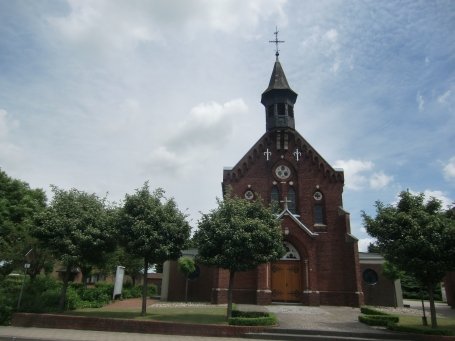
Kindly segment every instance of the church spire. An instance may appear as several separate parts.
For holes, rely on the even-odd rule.
[[[274,41],[269,41],[276,44],[276,59],[268,87],[263,93],[261,99],[261,103],[265,106],[266,112],[266,127],[267,131],[276,128],[288,128],[295,129],[294,111],[293,108],[297,98],[298,94],[291,89],[286,78],[284,71],[278,58],[279,54],[278,43],[284,43],[284,41],[278,41],[278,29],[274,33],[276,37]]]

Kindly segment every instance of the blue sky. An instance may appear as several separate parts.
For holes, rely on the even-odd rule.
[[[280,59],[290,85],[299,95],[295,108],[296,128],[331,165],[345,169],[344,208],[351,213],[352,232],[360,239],[360,249],[364,251],[370,240],[361,225],[360,210],[374,215],[374,202],[394,203],[401,189],[439,197],[447,205],[455,200],[455,1],[309,1],[261,0],[75,1],[18,1],[0,0],[0,167],[9,175],[49,191],[50,183],[66,189],[74,187],[119,201],[149,179],[151,188],[162,187],[168,196],[173,196],[182,210],[187,208],[194,227],[201,212],[206,212],[215,207],[215,197],[221,195],[222,168],[233,166],[265,131],[264,111],[259,98],[267,86],[275,58],[273,40],[276,25],[280,33]]]

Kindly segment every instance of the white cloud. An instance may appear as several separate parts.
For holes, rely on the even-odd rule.
[[[373,238],[361,238],[363,239],[359,239],[358,244],[358,250],[361,252],[368,252],[368,247],[370,243],[374,243],[376,240]]]
[[[386,187],[389,182],[393,180],[393,176],[388,176],[381,171],[382,172],[377,173],[373,173],[370,177],[370,187],[374,189],[380,189]]]
[[[438,96],[438,101],[441,103],[446,103],[446,99],[450,96],[451,91],[449,90],[447,91],[442,95],[439,97]]]
[[[426,57],[425,60],[425,64],[428,65],[430,61],[429,57]]]
[[[100,0],[67,0],[71,10],[69,16],[48,18],[49,23],[57,29],[59,33],[72,44],[94,49],[133,49],[143,42],[159,42],[165,44],[168,39],[172,37],[183,35],[192,40],[198,32],[214,30],[229,33],[239,30],[246,36],[251,37],[250,31],[256,27],[260,21],[265,20],[273,15],[282,26],[286,26],[287,20],[283,8],[287,0],[268,0],[264,1],[256,0],[245,1],[241,0],[220,0],[215,2],[208,0],[187,0],[150,1],[132,0],[127,2]]]
[[[20,126],[20,122],[11,118],[11,117],[6,110],[0,109],[0,165],[4,166],[19,161],[22,157],[22,148],[21,148],[10,141],[11,137],[11,133]]]
[[[14,129],[18,128],[20,124],[20,122],[16,120],[11,119],[11,117],[7,112],[6,110],[0,109],[0,140],[5,140],[9,137],[9,133]]]
[[[206,103],[202,103],[191,109],[187,119],[179,123],[169,139],[151,153],[142,163],[146,170],[153,173],[158,172],[169,175],[174,174],[186,175],[203,168],[207,162],[217,154],[219,150],[227,145],[236,128],[236,119],[242,115],[248,112],[248,108],[242,99],[235,99],[228,102],[221,104],[214,102]]]
[[[448,205],[454,206],[451,204],[455,201],[446,196],[446,193],[443,192],[439,190],[431,191],[433,190],[426,189],[423,193],[425,197],[425,202],[428,202],[431,197],[434,197],[442,201],[442,209],[446,209]],[[396,196],[397,200],[396,201],[391,204],[395,206],[398,202],[399,198],[399,194],[398,192]],[[416,192],[409,189],[409,192],[414,195],[421,193],[422,192]]]
[[[177,125],[173,134],[169,141],[169,146],[179,148],[183,145],[192,146],[212,146],[212,147],[224,145],[234,132],[237,118],[242,115],[248,113],[248,107],[243,100],[240,98],[221,104],[214,102],[206,103],[202,103],[191,109],[187,119]]]
[[[329,40],[333,42],[337,40],[338,33],[337,30],[333,29],[331,29],[324,34],[324,38]]]
[[[451,180],[455,180],[455,157],[452,157],[443,169],[444,178],[449,181]]]
[[[442,208],[445,209],[446,209],[448,205],[451,205],[452,207],[452,203],[455,201],[446,196],[444,192],[438,190],[434,191],[428,190],[428,189],[424,191],[424,193],[426,201],[427,201],[431,198],[429,197],[434,197],[442,201]]]
[[[419,106],[417,107],[419,107],[419,111],[423,111],[424,108],[423,107],[425,102],[423,97],[420,93],[420,91],[417,93],[416,100]]]
[[[348,161],[340,160],[335,161],[334,166],[336,168],[343,168],[345,176],[345,186],[350,189],[358,191],[363,189],[368,186],[373,189],[381,189],[385,187],[393,180],[393,176],[388,176],[382,171],[369,174],[367,173],[372,171],[374,167],[373,162],[369,161],[365,161],[349,159]]]

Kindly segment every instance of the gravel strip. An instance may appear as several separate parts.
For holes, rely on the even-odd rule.
[[[374,309],[391,314],[415,315],[417,316],[418,315],[423,316],[422,309],[412,308],[408,308],[400,307],[396,308],[390,307],[377,306],[373,306]],[[440,317],[445,317],[446,315],[438,313],[436,315]],[[430,313],[429,309],[425,309],[426,315],[430,314]]]

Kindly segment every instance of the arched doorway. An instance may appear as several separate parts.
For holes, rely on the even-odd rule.
[[[294,246],[287,242],[283,243],[287,251],[285,255],[278,261],[271,263],[271,274],[272,296],[272,301],[281,302],[301,302],[301,282],[302,272],[300,259],[300,255]]]

